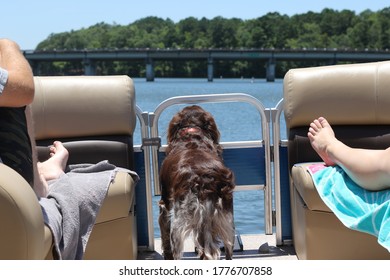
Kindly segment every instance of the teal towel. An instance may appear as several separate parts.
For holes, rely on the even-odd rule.
[[[315,164],[308,167],[308,171],[312,176],[315,185],[321,197],[325,203],[341,221],[348,228],[368,233],[377,237],[380,244],[390,251],[390,189],[379,191],[369,191],[359,186],[347,175],[343,169],[338,166],[333,167]]]

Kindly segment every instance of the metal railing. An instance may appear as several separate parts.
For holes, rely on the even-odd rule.
[[[275,200],[275,224],[276,244],[280,245],[283,243],[282,238],[282,231],[281,220],[282,222],[281,211],[280,180],[280,161],[279,148],[281,143],[280,130],[280,118],[283,111],[283,99],[278,102],[275,108],[271,109],[272,115],[272,124],[274,155],[274,178]]]
[[[265,225],[265,230],[266,234],[272,234],[272,199],[271,176],[270,159],[271,152],[270,151],[270,139],[269,118],[263,105],[259,100],[247,94],[241,93],[231,93],[229,94],[219,94],[199,95],[174,97],[166,100],[159,104],[153,113],[150,113],[150,136],[153,142],[159,139],[158,124],[159,118],[164,110],[173,105],[184,104],[218,103],[231,102],[241,102],[251,104],[256,108],[260,115],[261,119],[262,141],[265,148],[265,163],[266,168],[265,173],[267,186],[264,186]],[[158,180],[159,176],[158,155],[158,150],[161,146],[152,146],[151,151],[151,155],[154,184],[154,193],[158,196],[160,193],[160,186]]]
[[[281,213],[280,184],[280,175],[279,168],[280,164],[279,155],[279,146],[281,145],[280,132],[280,118],[283,111],[283,99],[273,108],[265,108],[261,102],[256,98],[250,95],[243,93],[231,93],[229,94],[215,94],[201,95],[181,96],[169,98],[158,105],[153,112],[143,112],[137,105],[136,112],[141,124],[141,128],[142,144],[139,148],[143,149],[144,153],[146,184],[147,218],[149,249],[154,251],[154,224],[153,217],[152,196],[161,194],[159,179],[159,153],[165,151],[166,145],[161,145],[161,138],[159,133],[158,124],[161,114],[168,108],[174,105],[188,105],[206,103],[213,103],[236,102],[247,103],[253,105],[259,113],[261,120],[261,139],[257,141],[247,141],[221,142],[222,149],[260,147],[264,148],[265,172],[265,181],[264,185],[240,185],[236,186],[236,191],[253,190],[264,190],[264,207],[265,215],[264,219],[265,227],[265,234],[273,234],[273,226],[275,226],[276,244],[279,245],[283,244],[282,238]],[[275,212],[273,217],[272,192],[272,188],[274,188],[274,200]],[[273,181],[271,176],[272,162],[273,164]],[[271,141],[271,128],[272,130],[272,144]]]
[[[153,213],[153,206],[151,202],[152,200],[152,184],[153,186],[152,177],[152,173],[150,161],[151,146],[147,145],[143,145],[138,148],[143,149],[144,155],[145,180],[146,202],[147,221],[148,239],[148,250],[154,250],[154,234]],[[149,139],[150,135],[149,122],[149,112],[143,112],[139,106],[136,106],[136,114],[138,118],[140,123],[141,133],[141,139]]]

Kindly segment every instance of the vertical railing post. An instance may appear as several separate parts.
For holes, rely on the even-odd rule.
[[[281,189],[280,176],[280,157],[279,153],[280,143],[280,117],[283,111],[283,98],[277,105],[276,107],[272,109],[272,130],[274,153],[274,183],[275,205],[275,213],[276,241],[276,245],[282,245],[283,241],[282,239],[281,204],[281,192],[280,187]]]
[[[149,139],[150,135],[150,131],[149,126],[150,123],[149,118],[149,112],[142,112],[140,108],[137,105],[136,111],[138,118],[140,122],[141,130],[142,145],[141,148],[144,152],[145,183],[146,201],[147,222],[148,240],[148,248],[150,251],[154,251],[154,229],[153,216],[152,193],[152,177],[150,157],[150,151],[151,147],[148,145],[144,145],[145,139]]]

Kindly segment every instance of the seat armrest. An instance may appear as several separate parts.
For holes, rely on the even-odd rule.
[[[110,185],[108,191],[107,196],[104,201],[99,212],[96,220],[96,224],[121,218],[127,217],[131,208],[132,208],[134,202],[135,190],[135,183],[131,176],[127,172],[119,171],[116,175],[113,181]]]
[[[44,250],[44,223],[41,209],[34,191],[30,185],[15,171],[4,164],[0,164],[0,219],[1,223],[0,232],[0,259],[16,260],[17,259],[25,260],[30,259],[44,259],[47,253]]]
[[[311,176],[306,168],[313,163],[302,163],[300,164],[295,164],[292,168],[292,179],[293,185],[296,189],[309,210],[316,211],[332,212],[324,203],[318,193],[315,186]]]

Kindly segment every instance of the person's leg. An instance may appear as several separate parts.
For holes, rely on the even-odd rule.
[[[312,122],[309,129],[308,136],[313,147],[327,165],[340,165],[345,171],[357,184],[366,189],[371,190],[378,190],[385,189],[390,187],[390,149],[381,150],[358,149],[349,147],[337,139],[328,121],[324,118],[320,117]]]
[[[27,126],[31,144],[32,148],[32,157],[33,165],[34,181],[33,188],[35,192],[38,197],[46,197],[48,193],[48,185],[45,179],[39,174],[37,165],[38,161],[36,146],[34,128],[33,130],[33,125],[32,112],[31,105],[27,105],[25,113],[26,115]]]
[[[50,180],[59,178],[60,175],[63,174],[66,166],[69,154],[65,147],[59,141],[55,141],[50,149],[50,158],[46,161],[42,163],[38,162],[37,152],[36,148],[35,135],[33,127],[33,119],[32,114],[31,105],[26,107],[26,116],[28,132],[32,148],[33,169],[34,173],[34,184],[33,188],[38,197],[46,197],[48,193],[49,189],[47,181]]]

